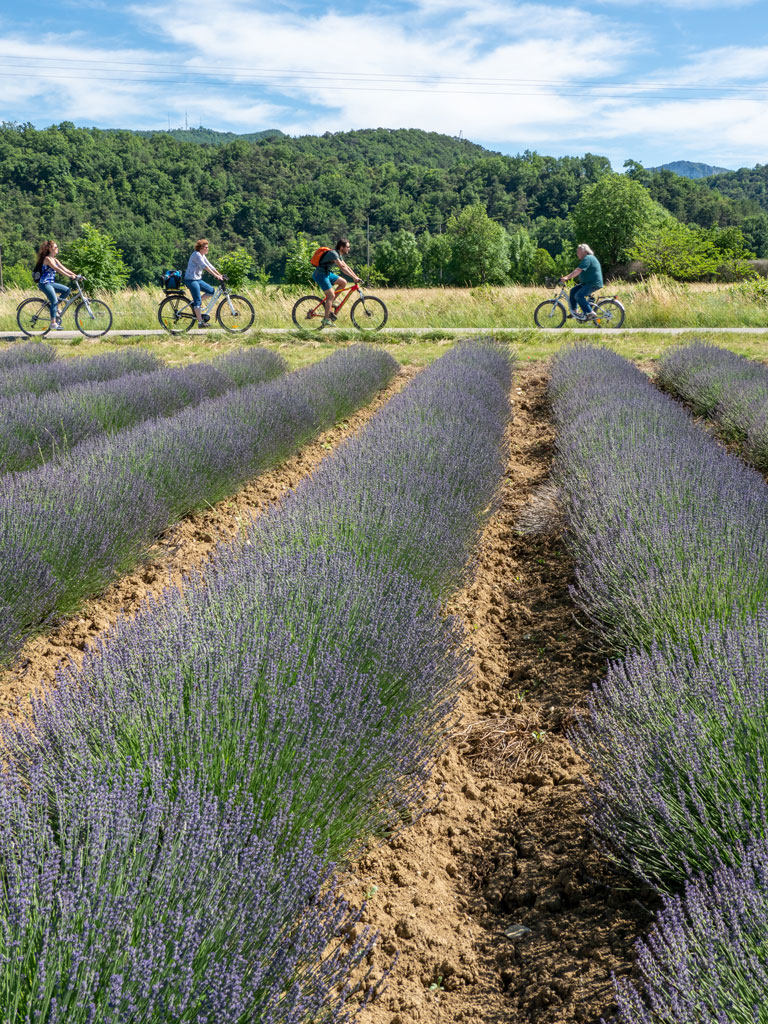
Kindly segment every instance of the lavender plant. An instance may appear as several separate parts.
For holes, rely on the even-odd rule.
[[[178,777],[172,793],[155,771],[150,787],[133,771],[120,780],[108,772],[84,772],[54,785],[41,781],[39,765],[23,778],[10,768],[0,778],[0,858],[4,867],[0,895],[0,1012],[6,1024],[71,1024],[186,1021],[221,1024],[258,1020],[270,1024],[302,1024],[322,1013],[324,1021],[345,1020],[346,978],[369,950],[372,938],[365,931],[349,946],[339,945],[339,932],[355,924],[355,917],[327,884],[327,869],[312,850],[312,836],[298,837],[293,849],[276,849],[277,826],[263,826],[248,800],[220,802],[186,778]]]
[[[250,348],[225,354],[207,363],[192,364],[182,368],[165,368],[144,374],[129,374],[110,381],[74,385],[61,392],[50,392],[37,396],[26,393],[0,402],[0,472],[19,471],[41,463],[56,454],[60,456],[85,439],[103,433],[116,433],[136,423],[159,417],[168,417],[189,406],[199,405],[204,399],[220,396],[234,388],[258,383],[275,378],[286,371],[287,365],[281,357],[264,349]]]
[[[674,401],[657,391],[639,370],[613,353],[595,348],[574,348],[559,354],[552,369],[552,392],[558,432],[555,475],[567,502],[570,544],[575,556],[577,582],[572,595],[608,645],[619,653],[634,647],[649,648],[655,640],[688,641],[695,650],[696,637],[712,619],[723,623],[756,611],[768,598],[768,494],[761,476],[720,448]]]
[[[188,512],[221,499],[246,480],[286,457],[316,432],[372,398],[392,378],[398,364],[384,351],[361,345],[342,350],[322,362],[268,383],[241,388],[167,418],[153,419],[111,437],[91,438],[53,464],[5,477],[0,502],[0,550],[21,548],[49,567],[54,577],[58,612],[66,612],[136,561],[160,530]],[[35,595],[25,596],[25,578],[20,577],[14,591],[18,604],[8,604],[9,617],[18,624],[31,621]],[[0,650],[0,659],[10,656],[26,634],[22,628],[10,645]],[[23,514],[32,507],[35,515]]]
[[[713,624],[699,643],[695,658],[688,644],[664,644],[611,665],[607,678],[594,690],[587,715],[574,731],[573,740],[598,779],[589,789],[593,825],[616,856],[648,882],[663,889],[676,889],[691,873],[709,872],[717,862],[735,867],[745,845],[759,838],[768,840],[768,776],[768,736],[764,727],[768,712],[768,612],[764,607],[753,617],[725,630]]]
[[[52,346],[38,341],[12,345],[0,351],[0,371],[4,372],[18,365],[29,364],[46,363],[55,359],[56,353]]]
[[[26,361],[6,369],[0,377],[0,400],[24,393],[39,395],[51,391],[59,391],[85,381],[104,381],[114,379],[129,373],[145,373],[159,369],[162,364],[152,353],[138,348],[130,348],[119,351],[74,359],[30,362]]]
[[[662,361],[658,382],[669,392],[690,402],[703,413],[715,421],[724,435],[743,441],[746,458],[764,472],[768,467],[768,367],[712,345],[697,343],[671,352]],[[704,392],[708,397],[706,401],[699,397]]]
[[[719,867],[711,881],[703,878],[687,883],[684,897],[668,897],[647,940],[637,944],[640,979],[638,984],[622,978],[617,984],[618,1013],[614,1024],[768,1024],[768,844],[763,840],[744,852],[741,868]]]
[[[60,676],[58,688],[35,701],[29,723],[4,721],[1,742],[14,771],[0,781],[0,794],[12,790],[11,813],[0,814],[0,849],[21,837],[8,859],[22,884],[8,888],[8,910],[0,909],[0,936],[13,933],[23,893],[33,892],[38,914],[24,936],[25,962],[46,972],[53,931],[78,960],[56,973],[58,1001],[103,1010],[107,1021],[168,1019],[276,1024],[342,1019],[345,975],[369,947],[364,935],[346,956],[322,952],[349,912],[336,904],[325,880],[330,857],[345,855],[365,831],[402,818],[419,798],[425,770],[441,742],[444,719],[466,667],[454,622],[442,614],[438,596],[461,572],[503,478],[503,437],[508,420],[509,358],[493,345],[461,346],[421,375],[407,401],[390,403],[281,508],[254,522],[242,538],[221,550],[207,572],[146,606],[134,620],[121,620],[79,669]],[[14,972],[10,996],[33,1017],[48,996],[34,969]],[[441,566],[427,574],[414,535],[427,527],[432,507],[446,525],[429,545]],[[59,851],[77,870],[74,884],[58,875]],[[360,509],[358,488],[378,485],[378,499]],[[476,455],[453,469],[448,453],[464,447]],[[63,840],[55,846],[45,825],[53,819]],[[67,912],[76,904],[83,909],[74,927]],[[458,509],[450,536],[447,508]],[[25,818],[40,810],[32,828]],[[460,519],[469,509],[471,528]],[[335,401],[350,402],[340,389]]]
[[[82,670],[62,678],[56,692],[37,703],[30,731],[15,725],[2,738],[18,763],[34,758],[44,736],[65,775],[90,762],[147,763],[152,755],[203,775],[222,799],[242,786],[259,805],[278,809],[287,798],[295,821],[333,816],[324,837],[334,856],[349,848],[356,835],[379,828],[420,792],[425,750],[433,748],[464,667],[452,622],[440,616],[435,596],[460,579],[479,526],[488,515],[503,472],[502,440],[508,417],[509,359],[494,347],[476,345],[459,351],[409,385],[406,401],[393,400],[358,438],[346,444],[278,510],[256,522],[243,541],[223,549],[206,575],[194,586],[168,593],[142,617],[119,624],[105,649],[85,660]],[[426,544],[427,556],[438,564],[427,573],[420,544],[434,521],[445,524]],[[472,436],[471,458],[453,463],[449,454],[467,446]],[[475,398],[484,393],[494,414],[481,417]],[[359,491],[371,491],[372,501],[360,509]],[[463,385],[477,393],[470,401],[462,398]],[[431,444],[422,445],[426,424],[430,424]],[[448,535],[451,508],[454,537]]]
[[[707,416],[712,416],[719,405],[745,384],[762,383],[768,388],[768,368],[762,365],[713,344],[701,340],[683,345],[675,346],[663,355],[659,362],[656,378],[660,387],[689,403],[695,412]]]

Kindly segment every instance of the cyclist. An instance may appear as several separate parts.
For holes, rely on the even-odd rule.
[[[209,239],[201,238],[195,244],[194,250],[191,255],[184,276],[184,282],[192,296],[193,309],[200,328],[205,328],[208,324],[203,320],[202,307],[202,291],[212,295],[215,290],[213,286],[202,280],[203,271],[208,271],[221,282],[224,278],[208,259]]]
[[[578,283],[570,289],[569,298],[570,311],[568,315],[578,320],[595,319],[595,315],[591,310],[587,298],[596,290],[604,286],[601,266],[592,249],[587,245],[583,243],[577,246],[578,266],[569,273],[560,279],[562,283],[570,279],[578,278]],[[582,314],[578,313],[577,304],[582,309]]]
[[[59,247],[55,241],[50,240],[43,243],[38,251],[33,273],[33,277],[41,291],[45,294],[49,301],[51,318],[51,329],[61,330],[62,326],[58,314],[58,306],[59,296],[65,300],[70,294],[70,288],[55,281],[55,276],[57,272],[61,273],[74,280],[79,276],[64,266],[57,257]]]
[[[335,248],[327,250],[320,258],[317,268],[313,272],[313,279],[324,294],[324,308],[325,314],[320,327],[331,325],[336,319],[332,309],[334,299],[337,293],[343,290],[346,285],[345,278],[353,280],[359,284],[361,280],[348,265],[345,261],[344,257],[348,256],[351,248],[349,240],[343,237],[336,240]],[[332,271],[335,266],[339,268],[343,277]],[[341,282],[338,288],[334,287],[337,281]]]

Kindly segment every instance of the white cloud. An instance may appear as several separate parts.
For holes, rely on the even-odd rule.
[[[294,135],[370,127],[415,127],[523,149],[551,152],[603,152],[620,165],[626,154],[641,158],[650,150],[729,164],[766,160],[766,119],[755,88],[768,88],[768,46],[721,45],[708,51],[681,50],[675,67],[659,67],[651,22],[625,16],[633,0],[616,3],[588,8],[499,0],[400,0],[385,9],[369,6],[350,13],[328,9],[323,13],[260,0],[221,0],[213,10],[207,0],[189,0],[181,17],[142,0],[119,14],[122,35],[134,32],[141,45],[123,48],[90,44],[84,33],[0,38],[0,52],[29,65],[23,70],[0,58],[0,117],[17,120],[46,118],[125,127],[164,127],[184,120],[242,132],[275,126]],[[185,67],[188,83],[177,84]],[[666,6],[694,6],[684,0]],[[95,4],[102,0],[67,0]]]

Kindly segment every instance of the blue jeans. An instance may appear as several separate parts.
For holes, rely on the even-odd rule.
[[[67,286],[53,281],[52,283],[38,284],[38,288],[45,294],[49,301],[51,320],[56,319],[59,294],[63,300],[68,297],[71,289]]]
[[[594,286],[586,285],[577,285],[570,289],[569,299],[571,311],[575,312],[577,307],[576,304],[580,307],[584,316],[591,312],[587,299],[595,290]]]
[[[194,280],[184,278],[184,282],[191,294],[192,298],[193,308],[200,308],[202,305],[202,297],[201,292],[205,292],[208,294],[213,294],[215,290],[209,283],[202,280]]]

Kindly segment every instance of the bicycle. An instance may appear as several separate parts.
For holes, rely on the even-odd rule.
[[[383,301],[373,296],[365,296],[359,283],[351,283],[334,295],[334,304],[332,308],[332,319],[336,320],[338,314],[354,292],[359,292],[359,297],[350,308],[350,315],[352,323],[358,330],[370,332],[378,331],[386,324],[388,316],[387,308]],[[325,316],[324,301],[322,297],[318,299],[316,295],[300,297],[293,306],[291,315],[294,323],[299,329],[320,329],[324,326],[322,322]],[[343,294],[344,298],[338,301]]]
[[[545,284],[549,287],[560,287],[560,291],[553,298],[540,303],[534,311],[534,321],[538,327],[561,328],[568,316],[569,301],[565,282],[546,277]],[[592,323],[598,328],[619,328],[623,325],[625,317],[625,309],[615,295],[603,298],[590,295],[587,300],[594,318],[575,318],[577,322]]]
[[[229,292],[225,276],[201,311],[204,322],[210,322],[210,311],[216,303],[221,298],[215,313],[216,320],[222,328],[231,333],[243,333],[252,327],[255,317],[254,307],[246,297]],[[183,289],[166,290],[166,296],[160,303],[158,309],[158,318],[161,325],[171,334],[185,333],[198,323],[193,304]]]
[[[83,275],[78,275],[74,280],[75,290],[71,291],[63,306],[59,305],[58,319],[60,322],[71,304],[77,302],[74,314],[76,328],[86,337],[93,338],[102,336],[111,328],[113,318],[111,308],[103,301],[89,298],[82,287]],[[31,297],[21,302],[16,311],[16,318],[19,327],[26,336],[45,336],[52,328],[49,300],[39,297]]]

